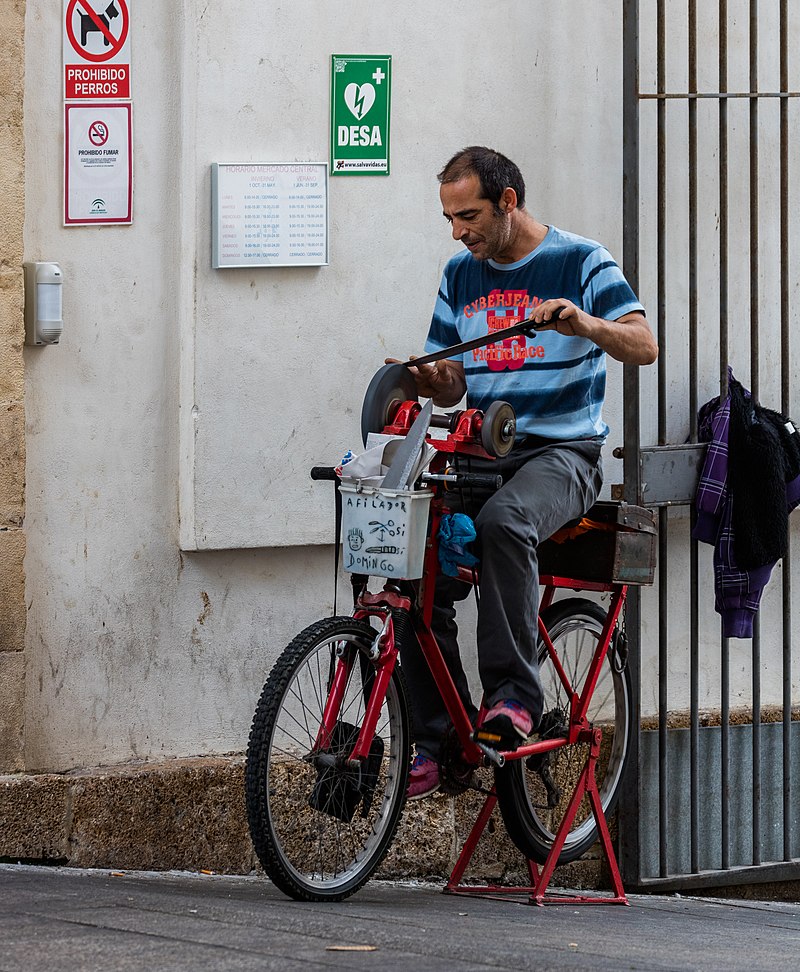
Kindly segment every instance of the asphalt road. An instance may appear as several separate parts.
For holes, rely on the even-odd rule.
[[[737,902],[681,897],[630,896],[630,906],[530,906],[521,899],[494,899],[445,895],[434,885],[373,882],[355,896],[339,904],[300,904],[287,899],[263,877],[235,877],[187,873],[120,872],[0,865],[0,972],[100,972],[193,970],[220,972],[252,970],[471,970],[707,970],[733,972],[796,970],[800,967],[800,905],[775,902]]]

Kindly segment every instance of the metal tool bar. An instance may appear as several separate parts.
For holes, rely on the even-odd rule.
[[[530,337],[536,337],[534,321],[526,320],[515,325],[495,331],[475,339],[445,348],[437,352],[403,362],[403,365],[407,367],[430,363],[451,358],[470,350],[501,342],[506,338],[524,334]]]

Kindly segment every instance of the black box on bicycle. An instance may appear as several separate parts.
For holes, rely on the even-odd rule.
[[[543,574],[604,583],[618,583],[634,585],[648,585],[653,583],[656,561],[657,523],[655,513],[647,509],[619,502],[602,501],[595,504],[580,520],[571,522],[539,546],[539,573]]]

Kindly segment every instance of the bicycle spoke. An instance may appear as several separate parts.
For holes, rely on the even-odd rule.
[[[302,731],[304,731],[308,739],[313,742],[316,734],[310,731],[306,719],[302,724],[293,713],[287,711],[286,716]],[[281,725],[280,729],[284,734],[297,741],[287,726]]]
[[[579,741],[527,760],[510,763],[496,775],[498,797],[509,834],[522,851],[535,860],[544,863],[582,777],[589,755],[588,742]],[[553,661],[552,650],[573,690],[582,695],[603,634],[606,616],[600,606],[588,600],[574,598],[556,602],[541,615],[552,645],[540,651],[540,671],[544,700],[544,720],[541,738],[556,737],[565,733],[572,715],[569,695]],[[589,726],[601,729],[601,746],[594,772],[601,803],[606,813],[615,800],[624,768],[631,722],[629,708],[628,673],[616,671],[607,653],[600,666],[591,698],[587,700],[586,720]],[[596,835],[596,824],[590,800],[585,794],[578,804],[559,858],[561,864],[574,860],[590,847]]]
[[[297,693],[298,693],[304,720],[306,731],[310,739],[316,738],[310,729],[308,723],[307,715],[310,711],[303,698],[302,685],[298,679],[298,686]],[[320,701],[318,693],[314,692],[317,697],[317,711],[319,711],[321,721],[322,710],[319,706]],[[308,677],[311,683],[312,690],[314,690],[315,686],[313,678]]]
[[[313,625],[286,649],[285,675],[275,674],[275,689],[267,682],[254,722],[247,764],[248,817],[259,859],[276,884],[292,896],[307,900],[341,899],[364,883],[380,861],[397,826],[404,799],[409,762],[408,712],[399,669],[392,676],[365,762],[360,769],[346,764],[361,731],[366,711],[365,696],[372,694],[374,667],[362,654],[375,638],[365,623],[339,617]],[[342,655],[336,656],[336,645],[353,654],[339,708],[329,732],[326,750],[312,756],[331,686],[331,674]]]

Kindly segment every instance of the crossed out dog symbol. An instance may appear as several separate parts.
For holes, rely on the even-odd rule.
[[[93,32],[98,32],[103,33],[103,44],[107,47],[110,43],[108,36],[104,34],[91,15],[83,13],[79,13],[80,19],[80,43],[82,47],[86,47],[88,35]],[[119,16],[119,11],[114,1],[112,0],[103,13],[99,14],[97,18],[106,28],[110,28],[110,21]]]

